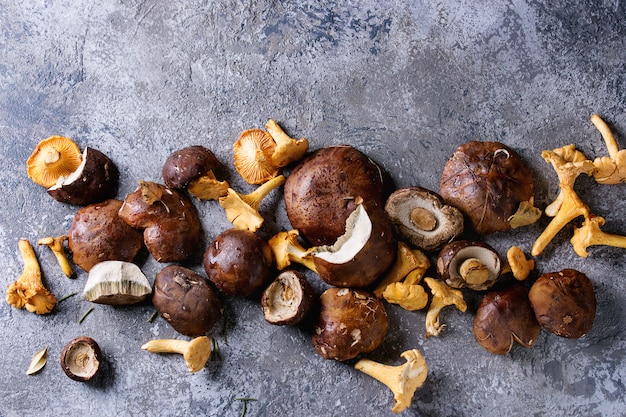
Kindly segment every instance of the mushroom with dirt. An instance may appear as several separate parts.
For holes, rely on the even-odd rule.
[[[32,246],[28,240],[21,238],[18,242],[18,247],[24,263],[22,275],[7,287],[6,294],[6,299],[7,303],[16,308],[26,308],[28,312],[39,314],[46,314],[51,312],[57,302],[55,297],[44,285],[42,279],[40,266]]]
[[[67,376],[73,380],[80,382],[85,382],[91,380],[99,371],[103,359],[101,350],[97,342],[90,337],[85,336],[81,336],[74,339],[64,346],[60,355],[60,362],[62,369]]]
[[[130,226],[139,230],[143,230],[143,239],[146,247],[155,260],[162,263],[182,261],[191,257],[200,242],[202,234],[202,225],[195,206],[187,195],[162,184],[146,181],[139,181],[139,185],[135,191],[127,195],[122,206],[119,210],[119,216]]]
[[[312,342],[315,349],[323,358],[341,361],[352,359],[360,354],[374,351],[384,342],[389,326],[389,320],[383,304],[377,297],[367,291],[347,288],[331,287],[322,293],[319,299],[320,305],[320,312],[312,338]]]
[[[454,288],[468,288],[479,291],[487,289],[494,285],[500,275],[501,269],[501,259],[496,250],[489,245],[481,241],[463,240],[459,240],[448,243],[441,251],[437,260],[437,273],[445,283]]]
[[[75,215],[67,235],[69,248],[73,255],[73,262],[87,273],[97,263],[108,260],[132,261],[136,256],[143,246],[142,232],[127,225],[118,214],[123,204],[122,200],[111,199],[103,202],[89,205],[78,210]]]
[[[157,339],[149,341],[140,347],[152,353],[174,353],[183,355],[188,371],[193,373],[198,372],[203,369],[206,363],[210,358],[212,350],[212,344],[211,339],[206,336],[199,336],[190,341],[174,339]]]
[[[284,270],[276,278],[263,292],[261,300],[261,304],[264,317],[268,323],[276,325],[294,325],[300,323],[313,307],[315,295],[314,290],[305,277],[301,272],[294,270]]]
[[[43,140],[38,143],[27,161],[27,174],[32,181],[46,188],[52,187],[56,184],[60,177],[65,177],[71,174],[81,165],[82,159],[82,154],[77,144],[71,139],[66,137],[55,135]]]
[[[460,312],[466,312],[467,305],[460,290],[451,288],[442,281],[428,277],[427,276],[424,280],[430,289],[432,294],[432,299],[426,317],[426,337],[435,336],[439,336],[445,325],[440,324],[440,313],[443,308],[447,306],[455,306]]]
[[[153,305],[164,319],[179,333],[192,337],[204,334],[209,331],[222,316],[223,310],[223,304],[217,292],[205,277],[188,268],[178,265],[168,265],[156,274],[152,299]]]
[[[400,356],[407,361],[403,365],[395,366],[387,365],[365,358],[358,360],[354,366],[354,368],[372,377],[387,386],[393,393],[395,403],[391,410],[395,413],[399,413],[410,407],[415,391],[423,385],[427,378],[428,372],[427,364],[423,356],[419,350],[412,349],[402,352]]]
[[[385,210],[394,225],[394,229],[399,236],[414,247],[424,251],[432,251],[437,250],[447,243],[455,239],[463,232],[464,222],[463,214],[455,207],[445,204],[439,195],[422,187],[412,186],[399,189],[393,192],[388,198],[385,205]]]
[[[440,181],[439,193],[446,203],[458,208],[467,216],[474,231],[484,235],[532,224],[540,218],[542,212],[534,206],[534,182],[529,168],[517,153],[509,147],[499,142],[489,142],[471,141],[459,146],[445,165]]]
[[[508,288],[496,291],[490,291],[482,298],[475,315],[472,328],[475,339],[479,345],[494,354],[505,354],[509,352],[515,342],[526,348],[532,347],[539,336],[541,328],[536,319],[528,297],[528,289],[519,283]]]

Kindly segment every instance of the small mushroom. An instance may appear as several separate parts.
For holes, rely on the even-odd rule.
[[[437,271],[442,280],[451,287],[456,288],[468,288],[479,291],[487,289],[493,285],[499,277],[501,270],[501,259],[497,251],[484,242],[465,240],[459,240],[447,244],[440,252],[437,262]]]
[[[287,270],[280,273],[277,277],[263,292],[261,304],[265,320],[270,324],[281,325],[294,325],[299,323],[307,314],[312,308],[315,294],[313,289],[302,273],[294,270]]]
[[[593,176],[596,181],[601,184],[617,184],[626,182],[626,150],[620,150],[617,142],[611,130],[604,120],[597,114],[592,114],[591,121],[600,132],[604,140],[608,150],[608,156],[596,158],[593,162],[595,169]]]
[[[423,286],[406,282],[396,282],[386,286],[382,294],[383,298],[390,303],[397,304],[406,310],[411,311],[421,310],[426,307],[429,298]]]
[[[305,138],[297,139],[297,140],[288,136],[276,121],[270,119],[265,126],[268,132],[274,140],[276,145],[274,151],[271,156],[271,160],[274,165],[280,168],[288,165],[301,159],[306,153],[309,147],[309,141]]]
[[[82,158],[82,154],[78,146],[72,139],[61,136],[52,136],[39,142],[30,156],[27,161],[27,174],[34,182],[47,188],[54,186],[60,177],[65,177],[71,174],[80,166]]]
[[[622,248],[626,248],[626,236],[608,233],[601,230],[601,226],[605,225],[605,220],[603,217],[591,214],[588,214],[580,227],[576,228],[570,241],[577,255],[584,258],[588,257],[587,247],[598,245],[602,245]]]
[[[482,298],[473,321],[473,333],[477,343],[490,352],[496,354],[505,354],[509,352],[515,342],[526,348],[533,347],[540,333],[541,328],[535,317],[528,298],[528,290],[523,286],[519,284],[503,290],[489,292]]]
[[[535,261],[532,259],[527,259],[523,251],[520,247],[513,245],[507,252],[507,265],[516,280],[521,281],[527,279],[530,273],[535,267]]]
[[[80,336],[69,342],[62,350],[60,357],[61,366],[65,374],[70,378],[76,381],[83,382],[89,381],[98,373],[102,359],[101,349],[94,339],[86,336]]]
[[[63,235],[56,237],[48,237],[42,238],[38,240],[38,245],[42,245],[47,246],[51,249],[58,263],[65,275],[70,278],[74,275],[73,270],[67,258],[65,253],[64,242],[68,239],[67,235]]]
[[[95,303],[113,305],[126,305],[138,303],[148,298],[152,291],[149,281],[138,266],[130,262],[124,261],[109,260],[95,264],[90,270],[88,276],[82,295],[83,299]]]
[[[254,128],[246,130],[240,134],[239,139],[233,144],[234,156],[234,164],[237,171],[245,181],[251,184],[261,184],[278,175],[279,169],[272,161],[272,156],[276,147],[276,143],[269,133],[261,129]]]
[[[374,294],[379,298],[383,296],[383,293],[387,286],[404,280],[410,273],[415,272],[412,276],[412,280],[411,284],[417,284],[421,279],[431,265],[430,261],[426,255],[419,249],[412,249],[405,243],[400,240],[397,244],[396,260],[392,267],[387,271],[374,290]]]
[[[103,202],[86,206],[77,211],[68,232],[68,245],[73,254],[73,262],[87,272],[97,263],[108,260],[132,261],[143,246],[143,240],[142,233],[128,225],[119,217],[118,213],[123,204],[121,200],[111,199]]]
[[[382,302],[372,294],[367,291],[344,288],[333,287],[326,290],[320,297],[320,313],[312,340],[313,345],[316,350],[323,358],[344,361],[354,358],[360,354],[371,352],[382,344],[386,336],[389,326],[388,317]]]
[[[460,290],[451,288],[443,282],[432,278],[427,277],[423,279],[431,290],[432,298],[426,317],[426,337],[434,336],[438,336],[445,326],[440,323],[440,313],[443,308],[447,306],[455,306],[460,312],[466,312],[467,305]]]
[[[212,349],[212,344],[211,339],[206,336],[199,336],[190,341],[174,339],[160,339],[152,340],[144,344],[141,348],[153,353],[175,353],[183,355],[188,371],[193,373],[202,370],[211,355]]]
[[[217,292],[209,283],[207,279],[189,268],[177,265],[168,265],[156,274],[154,282],[154,290],[152,300],[154,306],[164,319],[178,332],[184,335],[194,337],[208,332],[222,316],[223,306]]]
[[[531,287],[528,296],[536,317],[542,328],[547,331],[561,337],[572,339],[580,338],[590,331],[594,323],[596,311],[596,300],[594,288],[589,278],[583,273],[573,269],[565,269],[559,272],[551,272],[541,275]]]
[[[48,194],[58,201],[69,204],[84,206],[106,200],[116,196],[118,188],[119,176],[119,172],[116,166],[110,158],[103,153],[93,148],[88,147],[83,151],[82,161],[78,168],[70,174],[66,176],[61,176],[58,180],[52,187],[48,188]]]
[[[424,251],[432,251],[437,250],[460,235],[463,231],[464,220],[463,215],[457,208],[445,204],[439,195],[422,187],[413,186],[399,189],[395,191],[389,196],[385,205],[385,210],[391,220],[398,235],[413,246]]]
[[[410,405],[416,390],[423,385],[426,380],[428,372],[428,368],[425,359],[419,350],[415,349],[402,352],[401,357],[405,359],[406,363],[402,365],[396,366],[385,365],[366,358],[359,359],[354,366],[354,368],[374,378],[388,387],[393,392],[395,403],[392,408],[392,412],[399,413],[407,409]]]
[[[217,288],[226,294],[241,297],[249,297],[262,287],[270,277],[273,270],[273,255],[268,243],[253,232],[233,228],[220,233],[207,248],[204,254],[203,265],[210,281],[214,283]]]

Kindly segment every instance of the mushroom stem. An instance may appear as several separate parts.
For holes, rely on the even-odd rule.
[[[152,340],[144,344],[141,348],[150,352],[157,353],[175,353],[183,355],[187,365],[189,372],[197,372],[202,369],[210,357],[212,349],[211,339],[206,336],[201,336],[189,341],[174,339],[160,339]]]
[[[426,231],[433,231],[437,226],[437,218],[430,211],[425,208],[421,207],[416,207],[410,211],[410,219],[411,223],[421,230]]]
[[[46,153],[44,159],[44,163],[47,165],[52,165],[58,162],[61,156],[61,153],[55,148],[50,148]]]
[[[38,245],[43,245],[47,246],[51,249],[55,256],[59,265],[66,276],[69,278],[73,276],[73,271],[71,266],[65,254],[63,243],[68,238],[66,234],[58,237],[47,237],[43,238],[38,241]]]
[[[588,257],[587,247],[595,245],[604,245],[622,248],[626,248],[626,236],[622,236],[603,232],[599,227],[605,224],[605,220],[602,216],[591,215],[586,218],[581,227],[574,230],[574,234],[570,241],[575,251],[580,257]]]
[[[609,156],[614,161],[619,151],[619,147],[615,138],[609,127],[603,119],[597,114],[593,114],[590,120],[598,130],[601,134],[606,144]]]
[[[459,267],[459,273],[465,282],[472,285],[480,285],[487,281],[490,276],[490,272],[488,268],[480,259],[476,258],[470,258],[463,261]]]
[[[434,336],[438,336],[445,326],[440,324],[439,316],[442,309],[449,305],[454,305],[460,312],[466,312],[467,305],[460,290],[451,288],[443,282],[427,276],[424,280],[431,290],[433,297],[426,316],[426,337]]]
[[[248,194],[244,195],[240,195],[240,198],[254,209],[257,211],[262,201],[271,191],[280,186],[285,182],[285,178],[282,174],[269,180],[258,187],[252,192]]]
[[[393,392],[395,403],[392,409],[393,413],[399,413],[407,409],[410,405],[416,389],[423,385],[427,377],[428,370],[426,362],[420,351],[416,349],[412,349],[404,352],[400,356],[408,361],[404,365],[394,366],[385,365],[366,358],[361,359],[353,366],[358,370],[372,377],[387,386]]]

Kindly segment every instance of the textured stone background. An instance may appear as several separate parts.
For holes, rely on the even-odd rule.
[[[573,142],[590,158],[607,154],[602,139],[588,119],[595,111],[610,123],[622,148],[626,146],[626,5],[618,0],[530,1],[443,0],[439,1],[197,1],[8,1],[0,3],[0,134],[2,138],[0,184],[0,267],[3,271],[3,290],[23,269],[16,241],[66,233],[76,208],[57,203],[25,176],[25,161],[38,141],[55,133],[71,137],[83,148],[89,144],[109,155],[121,169],[120,199],[135,188],[138,179],[159,181],[161,164],[171,151],[194,143],[210,147],[225,165],[225,176],[237,190],[251,191],[232,168],[232,144],[243,129],[262,126],[273,117],[293,136],[307,136],[313,148],[348,142],[369,155],[390,173],[398,186],[419,185],[436,190],[444,163],[460,143],[470,140],[497,140],[516,148],[534,171],[538,206],[543,207],[557,195],[556,177],[539,153]],[[211,363],[201,373],[187,374],[181,358],[148,354],[139,347],[150,338],[178,337],[161,318],[149,323],[151,305],[117,308],[98,305],[81,325],[77,320],[91,305],[75,297],[59,304],[52,316],[36,316],[0,303],[0,417],[31,415],[237,416],[243,408],[239,397],[255,397],[248,407],[248,416],[356,416],[391,415],[391,392],[347,364],[322,360],[314,351],[306,333],[296,328],[277,328],[265,323],[256,300],[230,299],[227,339],[216,329],[224,361]],[[389,307],[392,329],[383,347],[371,357],[392,364],[403,350],[419,347],[429,363],[429,377],[406,416],[626,415],[625,250],[596,246],[585,260],[573,254],[567,229],[536,259],[538,273],[573,267],[589,275],[597,290],[598,310],[594,329],[581,340],[566,340],[543,332],[534,349],[514,348],[507,356],[493,356],[474,343],[470,325],[479,297],[468,294],[468,313],[445,310],[441,318],[449,326],[439,338],[424,339],[424,312],[411,313]],[[63,344],[82,333],[97,339],[107,360],[100,378],[85,385],[66,379],[57,362]],[[625,235],[626,191],[624,185],[601,186],[581,177],[576,187],[593,212],[607,218],[605,230]],[[36,247],[48,287],[59,297],[82,289],[86,276],[82,271],[74,281],[63,277],[49,252]],[[548,221],[544,218],[539,224],[486,239],[502,252],[515,243],[527,251]],[[267,220],[260,234],[266,237],[289,227],[278,191],[261,206]],[[230,226],[217,204],[199,203],[207,242]],[[50,362],[38,376],[24,375],[32,355],[47,344]],[[162,266],[146,256],[141,266],[151,280]],[[320,292],[323,288],[315,276],[307,275]]]

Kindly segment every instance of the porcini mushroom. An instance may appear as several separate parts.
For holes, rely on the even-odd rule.
[[[374,294],[378,297],[382,297],[385,289],[388,285],[401,281],[406,278],[409,273],[415,271],[412,284],[417,284],[429,268],[431,264],[427,256],[420,249],[411,249],[408,244],[402,241],[398,241],[397,246],[396,258],[395,262],[389,271],[387,271],[374,290]]]
[[[459,240],[448,243],[441,251],[437,261],[437,273],[445,283],[454,288],[468,288],[479,291],[484,290],[492,286],[497,280],[500,275],[501,269],[501,259],[496,250],[489,245],[481,241],[463,240]]]
[[[56,304],[56,298],[49,290],[44,287],[42,280],[40,266],[32,246],[28,240],[20,239],[18,245],[24,264],[23,271],[19,279],[8,286],[6,293],[6,302],[16,308],[26,308],[29,312],[39,314],[45,314],[50,313]]]
[[[593,162],[596,169],[593,174],[594,179],[601,184],[618,184],[626,181],[626,150],[620,150],[616,140],[611,130],[604,120],[597,114],[592,114],[591,121],[600,132],[604,140],[608,150],[608,156],[596,158]]]
[[[79,382],[85,382],[90,380],[98,373],[102,359],[102,353],[100,347],[94,339],[86,336],[81,336],[72,340],[62,349],[60,357],[60,362],[62,369],[67,376],[72,379]]]
[[[296,139],[289,137],[274,119],[270,119],[265,126],[268,132],[275,141],[275,148],[271,156],[271,162],[278,167],[284,167],[301,159],[306,153],[309,147],[309,143],[306,138]]]
[[[47,246],[51,249],[56,259],[64,274],[69,278],[73,276],[73,270],[67,258],[65,253],[64,242],[68,239],[67,235],[63,235],[56,237],[48,237],[42,238],[38,240],[38,245],[42,245]]]
[[[354,368],[372,377],[387,386],[393,392],[395,403],[391,410],[395,413],[399,413],[407,409],[410,405],[416,390],[422,386],[427,379],[428,369],[426,361],[420,351],[416,349],[412,349],[403,352],[400,356],[407,361],[403,365],[395,366],[385,365],[366,358],[359,359],[354,366]]]
[[[285,182],[285,178],[282,174],[267,181],[250,193],[245,195],[237,192],[233,188],[228,188],[226,195],[219,198],[219,204],[225,211],[227,219],[238,229],[255,232],[262,226],[264,219],[259,213],[259,207],[263,200],[271,191],[280,186]]]
[[[72,139],[61,136],[52,136],[39,142],[30,156],[27,161],[27,174],[34,182],[47,188],[51,187],[56,184],[59,178],[67,176],[74,172],[81,165],[82,154],[78,146]]]
[[[442,281],[428,277],[427,276],[424,280],[430,289],[432,294],[432,299],[426,317],[426,337],[434,336],[438,336],[445,326],[440,323],[440,311],[447,306],[455,306],[460,312],[466,312],[467,305],[460,290],[451,288]]]
[[[389,196],[385,205],[385,210],[394,225],[394,229],[402,238],[418,249],[425,251],[431,251],[439,249],[445,244],[453,240],[463,232],[464,219],[462,213],[455,207],[444,204],[443,200],[438,194],[421,187],[414,186],[398,189]]]
[[[158,339],[149,341],[140,347],[143,349],[155,353],[175,353],[183,355],[188,371],[193,373],[202,370],[206,363],[210,357],[212,350],[212,346],[211,339],[206,336],[200,336],[189,341],[174,339]]]
[[[143,301],[152,293],[152,288],[148,280],[139,267],[131,262],[123,261],[110,260],[95,264],[89,271],[88,278],[82,293],[83,299],[95,303],[113,305],[123,305],[134,304]]]
[[[254,128],[248,129],[241,133],[238,139],[233,145],[234,155],[234,164],[237,171],[245,181],[251,184],[261,184],[277,176],[280,168],[272,162],[272,156],[276,148],[276,143],[269,133],[261,129]]]

